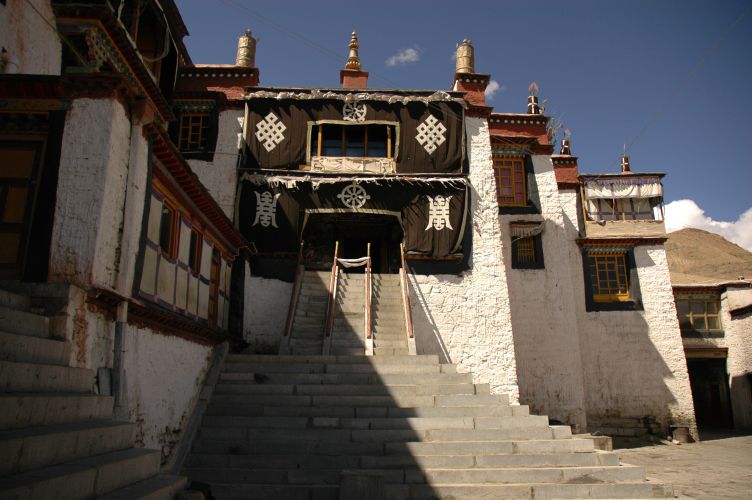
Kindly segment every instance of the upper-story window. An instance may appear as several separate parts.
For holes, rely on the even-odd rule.
[[[705,295],[677,295],[675,299],[680,328],[682,335],[703,334],[722,334],[723,332],[720,317],[720,299],[718,295],[710,294]]]
[[[584,183],[584,194],[587,219],[595,221],[663,220],[663,190],[659,178],[629,176],[617,178],[611,177],[587,179]]]
[[[394,158],[395,126],[386,124],[346,124],[322,123],[314,126],[311,135],[311,156],[328,157],[377,158]]]
[[[209,126],[209,113],[202,111],[197,111],[193,112],[185,112],[180,115],[178,147],[181,152],[202,152],[208,150]]]
[[[591,292],[594,302],[618,302],[630,300],[630,292],[629,277],[626,254],[622,253],[611,253],[613,254],[592,255],[589,259]]]
[[[524,158],[498,158],[494,159],[494,175],[496,180],[497,194],[498,206],[523,206],[527,205],[527,197],[525,175],[525,167]]]

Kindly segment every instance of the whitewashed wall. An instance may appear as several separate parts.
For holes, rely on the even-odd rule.
[[[575,295],[582,292],[582,286],[573,290],[571,267],[579,262],[575,240],[578,234],[567,219],[549,156],[534,155],[532,161],[541,207],[541,215],[501,215],[502,244],[510,295],[511,313],[521,403],[530,405],[533,412],[547,415],[564,423],[577,425],[576,430],[585,430],[586,422],[582,368],[577,320]],[[542,238],[544,269],[511,269],[511,243],[509,223],[518,220],[526,221],[545,220]],[[564,203],[572,201],[570,197],[564,197]]]
[[[137,423],[137,443],[151,449],[161,449],[164,460],[172,452],[189,420],[210,364],[212,348],[176,337],[154,333],[150,330],[127,325],[124,339],[124,397],[122,414],[115,416]]]
[[[284,281],[251,276],[247,266],[246,268],[244,303],[244,337],[254,351],[262,353],[277,353],[284,331],[292,288],[292,284]]]
[[[237,182],[238,136],[243,130],[237,118],[243,118],[244,110],[229,109],[219,113],[218,124],[218,133],[214,157],[212,161],[205,161],[192,159],[188,161],[192,169],[226,215],[233,221]]]
[[[4,70],[9,73],[30,74],[59,75],[61,67],[61,44],[54,28],[56,21],[49,0],[7,0],[6,5],[0,5],[0,46],[5,48],[12,63]]]
[[[722,315],[721,319],[724,330],[724,336],[728,349],[727,368],[729,379],[734,425],[735,429],[752,429],[752,389],[750,385],[749,374],[752,374],[752,313],[741,314],[732,317],[729,312],[729,302],[733,301],[735,295],[749,294],[749,289],[736,289],[730,288],[722,295],[721,306]]]
[[[50,281],[67,282],[86,288],[93,284],[114,288],[118,264],[118,250],[122,228],[130,145],[130,123],[122,105],[116,99],[78,99],[73,102],[66,118],[61,156],[50,258]]]
[[[476,383],[490,383],[494,393],[508,393],[512,401],[517,401],[519,397],[512,326],[510,320],[510,304],[504,270],[505,265],[500,243],[501,239],[489,133],[486,119],[466,118],[466,138],[470,164],[469,177],[471,186],[472,242],[471,269],[458,276],[448,275],[410,275],[411,308],[418,353],[435,353],[444,355],[463,371],[472,371]]]
[[[660,425],[666,428],[672,423],[689,425],[696,435],[694,412],[686,364],[669,276],[665,250],[662,246],[635,246],[634,253],[645,311],[586,312],[579,307],[582,342],[582,353],[588,420],[593,425],[606,426],[623,418],[654,416]],[[581,271],[579,283],[583,283]]]

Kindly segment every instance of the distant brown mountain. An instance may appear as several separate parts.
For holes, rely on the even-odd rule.
[[[737,280],[742,276],[747,279],[752,279],[752,253],[714,233],[692,228],[686,228],[669,234],[669,238],[665,245],[671,278],[673,285],[705,284],[717,284]]]

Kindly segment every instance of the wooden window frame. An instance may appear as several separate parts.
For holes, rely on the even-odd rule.
[[[160,214],[160,241],[158,242],[160,251],[165,257],[173,261],[177,259],[177,254],[179,243],[179,231],[180,225],[179,216],[180,212],[176,206],[166,198],[164,198],[162,204],[162,210],[168,209],[172,214],[170,223],[168,249],[166,250],[163,248],[161,239],[162,231],[162,214]]]
[[[525,159],[524,157],[495,157],[493,160],[494,178],[496,183],[497,202],[498,206],[513,207],[524,207],[528,205],[528,195]],[[508,201],[509,195],[501,195],[502,181],[501,171],[508,170],[510,174],[513,201]],[[519,162],[521,169],[521,177],[520,181],[522,193],[522,202],[516,201],[517,195],[516,184],[517,186],[514,162]],[[511,165],[501,165],[505,162],[511,162]]]
[[[178,127],[178,149],[182,152],[193,153],[208,152],[209,147],[210,121],[211,117],[209,111],[188,111],[180,113]],[[194,141],[190,138],[193,134],[195,118],[200,118],[198,126],[198,140]],[[187,118],[188,124],[183,123]]]
[[[190,247],[189,252],[188,266],[191,272],[195,275],[200,275],[201,256],[202,252],[203,235],[199,229],[191,225],[190,230],[189,243]],[[195,239],[192,245],[190,240],[192,239],[195,234]],[[191,260],[191,252],[193,252],[193,257]]]
[[[322,157],[323,143],[323,126],[334,126],[341,127],[340,154],[328,156],[331,157],[349,157],[346,155],[347,149],[347,145],[346,128],[362,127],[364,135],[364,156],[352,158],[383,158],[392,159],[394,155],[393,149],[392,130],[397,125],[380,123],[359,123],[355,124],[335,123],[315,123],[316,130],[312,133],[316,134],[317,141],[316,156]],[[368,156],[368,128],[371,126],[382,126],[386,127],[387,131],[386,151],[387,157],[374,157]]]
[[[627,263],[627,256],[623,253],[609,253],[605,254],[590,255],[588,266],[590,274],[591,285],[591,290],[593,301],[597,303],[610,302],[627,302],[632,300],[630,292],[629,269]],[[616,287],[602,289],[600,285],[601,281],[611,281],[606,279],[604,280],[599,279],[600,273],[610,272],[607,267],[601,267],[601,265],[606,266],[613,262],[616,279]],[[622,289],[627,290],[624,292],[618,291]]]
[[[695,294],[693,295],[685,294],[675,296],[677,315],[679,321],[681,336],[706,335],[723,335],[724,333],[721,315],[721,301],[720,296],[711,294]],[[692,312],[692,303],[702,303],[704,312],[700,313],[696,313]],[[687,302],[687,314],[679,314],[679,302]],[[710,328],[708,318],[716,317],[718,328],[714,329]],[[697,328],[695,319],[702,317],[707,328]],[[688,320],[692,328],[688,330],[682,327],[682,317]],[[716,313],[708,313],[708,304],[712,304],[716,307]]]

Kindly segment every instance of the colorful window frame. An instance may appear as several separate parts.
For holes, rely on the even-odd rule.
[[[613,253],[609,254],[602,254],[590,255],[589,260],[590,276],[592,296],[595,302],[623,302],[630,301],[629,277],[626,254],[621,253]]]
[[[527,206],[527,199],[525,165],[524,158],[496,158],[493,160],[494,176],[496,181],[497,193],[497,201],[499,206]]]
[[[699,295],[676,295],[675,299],[678,318],[682,335],[701,334],[722,334],[724,330],[722,329],[720,296],[712,294],[701,294]]]

